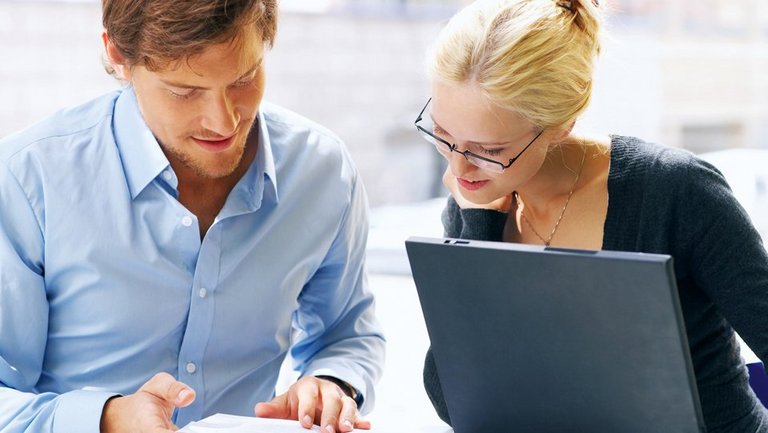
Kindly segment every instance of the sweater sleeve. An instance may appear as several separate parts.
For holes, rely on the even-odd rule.
[[[729,323],[763,362],[768,361],[768,314],[768,255],[758,232],[753,226],[748,215],[735,198],[723,176],[712,166],[706,162],[695,159],[685,174],[685,188],[678,198],[681,204],[679,208],[677,231],[677,244],[684,249],[674,257],[684,257],[692,277],[702,289]]]
[[[424,365],[423,376],[423,380],[426,392],[436,412],[441,419],[448,424],[452,425],[444,398],[440,381],[435,364],[433,353],[430,346],[427,352]]]
[[[507,218],[507,214],[499,211],[474,208],[461,209],[453,197],[449,197],[442,214],[442,220],[444,227],[446,237],[474,240],[493,241],[501,241],[503,237],[503,233]]]

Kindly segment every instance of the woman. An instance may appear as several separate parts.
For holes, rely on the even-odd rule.
[[[709,432],[768,432],[768,415],[749,387],[734,328],[763,361],[768,353],[768,258],[759,236],[718,171],[687,152],[650,144],[635,138],[619,136],[592,137],[575,135],[572,126],[588,105],[591,95],[594,60],[600,50],[599,4],[585,0],[494,0],[475,2],[456,15],[440,33],[432,60],[432,96],[416,122],[417,129],[450,161],[443,180],[452,193],[442,217],[447,237],[550,245],[569,248],[617,250],[669,254],[674,257],[676,277],[705,421]],[[450,424],[432,354],[428,351],[424,373],[425,387],[440,417]]]

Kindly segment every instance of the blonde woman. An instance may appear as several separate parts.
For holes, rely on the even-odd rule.
[[[705,420],[709,432],[768,432],[768,416],[750,388],[734,330],[738,332],[763,361],[768,355],[768,258],[759,236],[718,171],[688,152],[651,144],[636,138],[617,136],[592,137],[573,134],[573,125],[586,108],[591,96],[594,60],[600,51],[600,9],[598,3],[587,0],[492,0],[475,2],[458,13],[439,34],[432,60],[432,97],[416,120],[417,129],[450,163],[443,180],[452,193],[442,217],[447,237],[550,245],[571,248],[617,250],[671,254],[675,259],[678,287]],[[424,372],[425,387],[439,415],[450,424],[433,358],[428,352]]]

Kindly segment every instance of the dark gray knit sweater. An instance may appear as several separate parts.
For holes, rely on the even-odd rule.
[[[608,184],[609,203],[604,229],[603,249],[666,254],[673,256],[680,298],[705,421],[709,433],[768,433],[768,414],[749,388],[748,378],[734,333],[734,328],[764,363],[768,354],[768,257],[757,232],[718,171],[688,152],[650,144],[634,138],[613,136]],[[480,240],[501,241],[507,214],[494,211],[460,208],[451,197],[442,215],[446,237]],[[449,418],[431,351],[427,355],[424,370],[425,388],[440,417],[450,424]]]

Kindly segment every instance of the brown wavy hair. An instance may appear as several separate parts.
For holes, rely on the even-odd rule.
[[[124,57],[128,66],[142,65],[153,71],[200,53],[210,46],[239,38],[243,26],[255,25],[267,47],[272,48],[277,30],[277,0],[102,0],[102,22],[110,40]],[[105,60],[105,67],[109,73],[114,75],[114,69]]]

